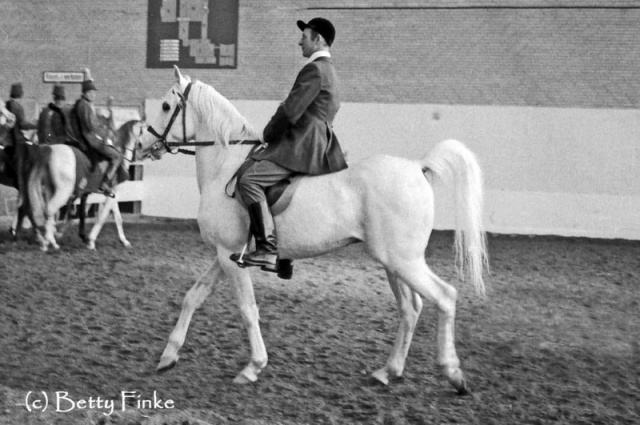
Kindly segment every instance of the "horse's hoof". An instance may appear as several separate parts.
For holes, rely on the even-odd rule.
[[[128,248],[132,247],[131,243],[127,240],[123,241],[122,242],[123,246],[126,248]]]
[[[389,380],[388,375],[385,369],[384,368],[378,370],[373,373],[372,373],[371,377],[377,382],[381,384],[386,386],[389,384]]]
[[[162,373],[172,369],[176,366],[178,360],[177,356],[175,359],[170,359],[172,360],[162,358],[156,369],[157,374],[158,373]]]
[[[234,378],[233,383],[237,385],[246,385],[255,382],[255,380],[253,381],[243,374],[241,373]]]
[[[459,396],[467,396],[471,395],[471,393],[467,387],[463,387],[463,388],[458,389],[457,394]]]
[[[465,379],[463,378],[457,383],[452,383],[452,384],[457,391],[457,395],[460,396],[467,396],[471,395],[471,393]]]

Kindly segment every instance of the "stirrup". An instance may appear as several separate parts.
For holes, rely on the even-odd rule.
[[[231,260],[237,264],[240,268],[245,268],[246,266],[244,263],[243,256],[244,252],[240,253],[235,253],[231,254],[230,259]]]
[[[263,262],[262,259],[255,260],[250,257],[251,254],[247,254],[243,260],[245,267],[261,267],[262,270],[269,271],[277,272],[276,265],[277,258],[277,254],[272,254],[266,253],[260,255],[264,255]],[[271,261],[271,256],[273,257],[273,261]]]

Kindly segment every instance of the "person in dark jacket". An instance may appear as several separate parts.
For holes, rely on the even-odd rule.
[[[17,146],[21,143],[25,143],[27,140],[22,130],[32,130],[37,129],[36,124],[26,119],[24,108],[19,99],[23,98],[23,88],[22,83],[15,83],[11,85],[10,98],[6,103],[6,108],[15,115],[16,123],[11,131],[7,142],[7,146]]]
[[[6,147],[7,163],[10,172],[14,173],[16,181],[16,186],[19,196],[19,204],[23,204],[26,200],[27,178],[27,171],[31,161],[30,154],[27,148],[27,140],[22,130],[33,130],[37,128],[36,124],[26,119],[24,108],[19,99],[23,98],[23,84],[18,82],[11,85],[10,94],[10,98],[6,103],[6,109],[14,114],[16,121],[14,126],[7,135]]]
[[[59,144],[66,142],[67,136],[66,122],[68,114],[70,113],[71,107],[65,103],[66,99],[64,86],[56,84],[52,90],[53,101],[45,108],[41,112],[38,121],[38,144],[43,145]]]
[[[331,59],[330,48],[335,38],[335,28],[331,22],[323,18],[315,18],[307,22],[297,21],[297,25],[303,34],[299,42],[303,57],[308,59],[299,73],[289,94],[264,129],[263,137],[267,147],[252,154],[242,168],[243,172],[238,176],[237,190],[242,200],[247,206],[251,222],[251,230],[256,241],[256,250],[243,256],[243,266],[260,266],[267,271],[274,271],[278,253],[274,223],[265,196],[265,189],[294,174],[322,175],[347,168],[345,158],[332,128],[332,124],[340,105],[336,74]],[[232,258],[237,259],[240,255],[234,254]]]
[[[110,161],[102,183],[99,189],[105,195],[111,197],[116,197],[111,188],[114,182],[114,178],[122,161],[122,154],[105,140],[104,140],[96,133],[99,126],[97,115],[93,103],[96,98],[96,93],[97,89],[93,81],[89,79],[82,82],[82,94],[75,104],[69,115],[69,124],[67,127],[67,139],[73,144],[80,147],[89,157],[94,162],[98,159],[95,154]]]

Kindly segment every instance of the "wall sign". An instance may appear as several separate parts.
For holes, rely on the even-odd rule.
[[[147,68],[170,68],[177,65],[183,68],[237,68],[238,13],[239,0],[149,0],[148,7]]]
[[[84,80],[84,72],[59,72],[47,71],[43,73],[43,82],[48,83],[82,83]]]

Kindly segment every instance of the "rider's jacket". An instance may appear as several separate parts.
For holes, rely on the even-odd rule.
[[[337,87],[337,79],[333,64],[329,57],[319,57],[302,68],[287,99],[281,104],[264,130],[264,142],[268,144],[267,148],[251,155],[253,159],[270,161],[295,172],[316,175],[339,171],[347,167],[343,152],[333,131],[332,124],[340,105]]]

